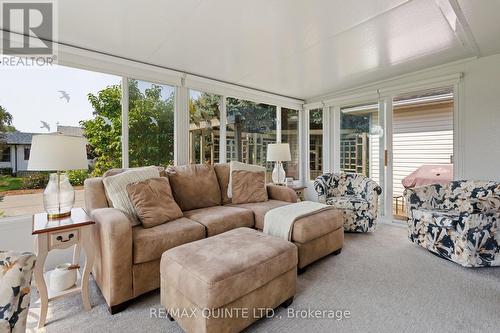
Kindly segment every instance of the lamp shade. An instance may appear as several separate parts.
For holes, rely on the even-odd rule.
[[[58,134],[46,134],[44,135],[37,135],[33,136],[32,141],[29,161],[28,162],[28,170],[37,171],[60,171],[84,169],[88,169],[88,165],[86,149],[86,140],[82,137],[69,136]]]
[[[268,144],[267,147],[267,161],[270,162],[276,162],[291,161],[291,157],[289,144],[287,143],[277,143],[273,144]]]

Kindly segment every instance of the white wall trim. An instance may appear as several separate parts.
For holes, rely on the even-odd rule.
[[[453,171],[454,179],[464,179],[464,171],[465,155],[464,151],[465,143],[465,135],[464,112],[464,97],[465,93],[464,88],[463,77],[461,77],[459,81],[453,85],[454,92],[453,125]]]
[[[121,84],[122,89],[121,104],[121,124],[122,130],[121,141],[122,163],[122,168],[129,168],[129,116],[128,118],[129,112],[129,92],[128,77],[122,77]]]
[[[100,53],[64,45],[59,45],[58,56],[57,63],[61,65],[88,70],[112,74],[155,83],[177,86],[181,85],[181,81],[183,73],[163,68],[164,67],[155,66]]]
[[[219,107],[220,122],[219,143],[219,163],[227,163],[227,111],[226,96],[220,96]]]
[[[331,159],[332,167],[332,172],[337,173],[341,171],[340,164],[340,135],[341,127],[340,118],[341,110],[340,106],[335,106],[330,108],[331,110],[332,126],[329,128],[332,133],[333,142],[332,145],[332,155]]]
[[[324,173],[332,171],[333,164],[331,163],[333,156],[331,147],[333,140],[333,134],[331,128],[330,106],[323,106],[322,111],[322,117],[323,121],[322,128],[323,133],[322,140],[322,145],[323,171]]]
[[[254,102],[280,106],[293,109],[301,109],[304,101],[299,99],[295,99],[287,97],[264,92],[258,90],[227,83],[205,78],[199,77],[192,75],[186,75],[186,80],[185,84],[188,88],[215,94],[241,99],[249,100]]]
[[[431,80],[437,78],[442,78],[446,76],[440,75],[436,76],[435,72],[456,68],[456,66],[465,64],[477,59],[476,57],[471,57],[469,58],[463,59],[445,64],[428,68],[423,70],[413,72],[383,80],[377,81],[354,87],[330,92],[330,93],[310,98],[305,100],[304,108],[315,108],[310,106],[317,103],[326,102],[332,100],[344,98],[354,97],[364,94],[376,93],[377,88],[382,90],[393,87],[397,89],[397,88],[408,84],[421,82],[425,80]],[[407,87],[410,91],[415,89],[415,87]],[[454,75],[461,75],[461,73],[451,74]]]
[[[182,86],[178,86],[175,93],[174,122],[174,165],[182,165],[189,164],[189,124],[190,120],[189,115],[189,93],[187,88]]]
[[[384,215],[392,218],[393,194],[393,96],[388,96],[383,99],[384,127],[384,148],[387,152],[387,157],[385,157],[385,152],[381,154],[383,162],[382,164],[384,171]]]

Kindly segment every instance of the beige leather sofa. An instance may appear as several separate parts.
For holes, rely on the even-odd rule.
[[[140,295],[156,289],[160,287],[160,260],[163,253],[171,248],[240,227],[249,227],[262,230],[265,213],[273,208],[296,202],[297,198],[294,191],[286,187],[267,185],[267,189],[269,200],[264,202],[233,205],[227,195],[230,170],[228,164],[218,164],[214,166],[204,165],[191,165],[174,167],[167,173],[175,200],[183,211],[184,217],[150,228],[139,226],[132,227],[125,214],[109,205],[105,192],[102,178],[93,178],[85,180],[85,205],[87,211],[95,221],[96,258],[93,270],[93,275],[105,299],[112,314],[120,311],[127,307],[129,301]],[[325,255],[335,251],[340,252],[343,242],[342,222],[336,210],[323,216],[318,228],[310,228],[311,223],[298,221],[292,240],[299,248],[299,268]],[[111,170],[105,176],[121,172],[121,170]],[[302,246],[302,261],[300,264],[301,250]]]

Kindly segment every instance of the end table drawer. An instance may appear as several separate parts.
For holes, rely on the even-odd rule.
[[[65,230],[60,232],[54,232],[50,234],[49,243],[50,248],[52,248],[62,246],[66,246],[74,244],[78,242],[79,238],[79,229],[73,229],[69,230]]]

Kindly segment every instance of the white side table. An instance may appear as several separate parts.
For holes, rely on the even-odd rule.
[[[58,219],[48,219],[46,213],[36,214],[33,217],[32,233],[35,237],[34,249],[37,255],[34,271],[34,278],[39,293],[40,301],[40,315],[38,324],[38,328],[44,328],[47,314],[48,304],[50,300],[78,292],[82,294],[83,307],[89,311],[91,307],[89,299],[88,287],[89,277],[95,256],[92,238],[92,228],[95,223],[86,213],[82,208],[74,208],[71,212],[71,216]],[[45,260],[49,252],[54,249],[65,249],[74,246],[73,259],[72,263],[78,266],[80,255],[80,249],[83,248],[86,258],[83,273],[79,270],[78,277],[76,285],[69,289],[59,292],[54,292],[47,287],[44,271]]]

